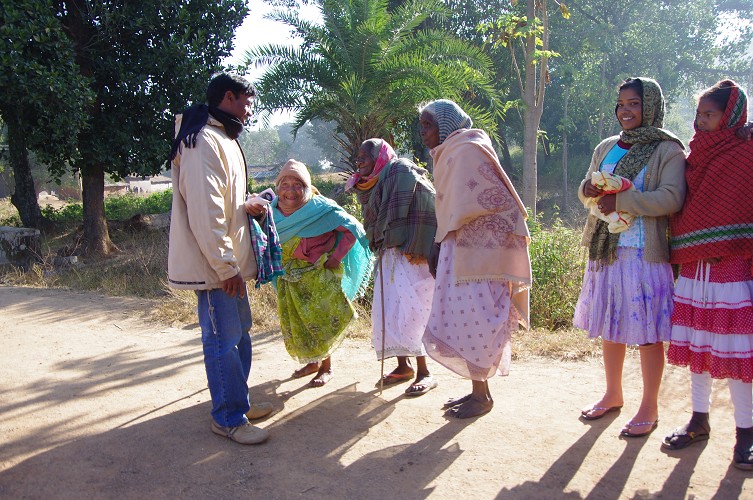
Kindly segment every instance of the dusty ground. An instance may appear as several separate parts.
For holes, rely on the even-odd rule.
[[[540,359],[515,362],[510,376],[490,381],[497,405],[490,414],[471,421],[446,420],[439,408],[446,399],[466,393],[470,383],[432,364],[441,386],[422,398],[404,399],[402,386],[389,388],[380,396],[374,386],[380,370],[369,344],[349,340],[333,357],[335,377],[324,389],[305,389],[303,381],[288,378],[297,365],[286,355],[277,332],[254,331],[254,361],[251,382],[254,397],[273,402],[279,411],[261,424],[271,431],[270,442],[256,447],[238,445],[209,432],[209,404],[196,325],[181,329],[154,326],[140,318],[152,306],[149,302],[60,291],[0,287],[0,332],[3,344],[0,354],[0,498],[380,498],[526,498],[753,498],[753,477],[730,466],[734,426],[725,384],[715,384],[712,440],[680,452],[666,453],[660,450],[661,437],[689,418],[688,377],[684,370],[669,368],[663,384],[660,428],[647,439],[621,440],[617,432],[638,405],[639,369],[635,356],[626,365],[626,406],[622,413],[587,424],[578,420],[578,408],[599,397],[603,375],[597,362],[563,363]]]

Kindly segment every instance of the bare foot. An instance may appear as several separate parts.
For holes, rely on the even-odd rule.
[[[333,378],[333,374],[332,370],[328,370],[324,371],[320,370],[317,374],[317,376],[310,381],[309,384],[310,387],[320,387],[324,386],[327,382]]]
[[[304,377],[311,374],[316,373],[319,369],[319,362],[313,362],[307,364],[303,367],[297,370],[295,370],[292,376],[295,379]]]
[[[489,399],[482,401],[470,396],[467,400],[449,409],[445,413],[447,415],[462,419],[479,416],[489,412],[493,406],[493,400]]]
[[[401,376],[409,377],[413,377],[414,371],[411,366],[406,364],[402,366],[398,365],[390,374]]]
[[[459,398],[454,398],[449,400],[443,405],[442,409],[448,409],[465,402],[472,397],[472,394],[469,394]]]

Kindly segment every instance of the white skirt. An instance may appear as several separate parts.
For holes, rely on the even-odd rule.
[[[429,272],[427,263],[411,264],[406,257],[395,248],[390,248],[383,251],[382,260],[383,276],[378,264],[375,277],[371,316],[372,320],[372,343],[377,355],[378,360],[382,360],[382,297],[384,297],[384,359],[399,356],[425,356],[426,352],[422,343],[422,339],[431,309],[434,286],[434,279]],[[384,285],[384,293],[382,294],[382,281]]]

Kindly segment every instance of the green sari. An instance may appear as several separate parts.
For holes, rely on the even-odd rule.
[[[325,269],[324,263],[330,255],[326,253],[314,264],[291,257],[300,242],[301,237],[292,237],[282,245],[282,262],[286,274],[277,277],[278,310],[283,340],[288,353],[295,359],[302,363],[317,362],[329,357],[344,339],[346,327],[357,315],[341,286],[343,271],[343,263],[336,269]]]

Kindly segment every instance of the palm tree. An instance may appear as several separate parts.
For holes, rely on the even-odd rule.
[[[309,120],[318,119],[337,122],[340,142],[347,166],[342,170],[354,170],[353,162],[362,141],[371,137],[383,137],[391,141],[405,139],[416,118],[416,108],[422,102],[438,98],[449,98],[460,102],[478,124],[492,132],[498,111],[496,92],[491,84],[492,62],[482,49],[457,38],[447,32],[421,27],[431,14],[441,15],[444,8],[441,0],[409,0],[390,11],[387,0],[315,0],[321,10],[323,23],[319,25],[301,19],[296,12],[276,10],[269,17],[291,26],[304,40],[299,48],[270,44],[246,51],[246,64],[268,67],[258,82],[262,111],[285,110],[295,112],[294,133]],[[471,100],[485,104],[471,105]]]

